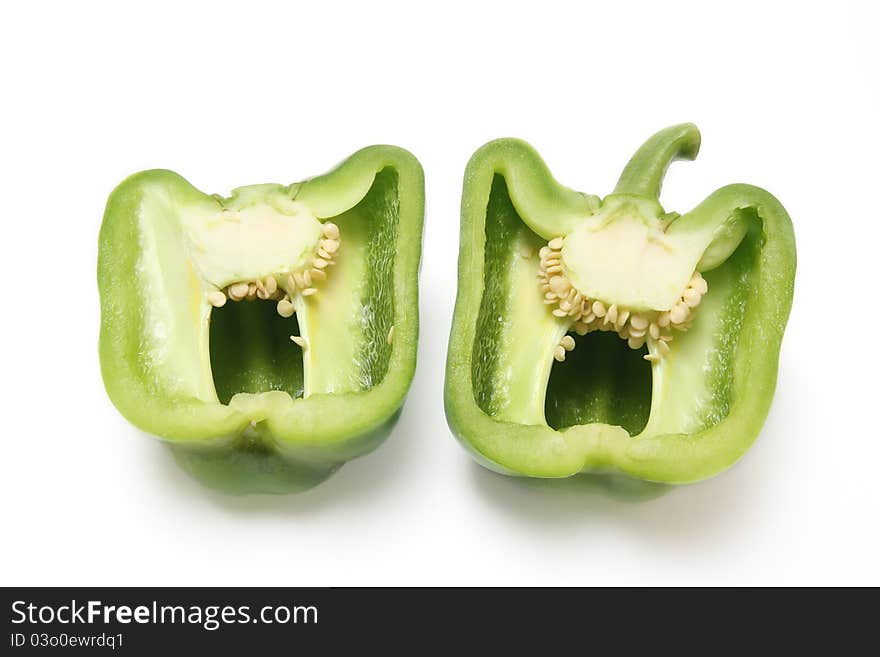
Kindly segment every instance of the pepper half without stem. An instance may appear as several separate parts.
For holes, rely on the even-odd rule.
[[[372,146],[357,152],[328,174],[290,185],[253,185],[236,189],[229,198],[205,195],[172,171],[154,170],[137,173],[118,185],[108,200],[99,239],[98,281],[102,313],[99,352],[104,384],[114,405],[134,425],[168,443],[180,465],[205,484],[229,493],[286,493],[305,489],[325,479],[346,461],[371,451],[387,436],[397,418],[414,373],[418,332],[418,275],[424,206],[424,177],[418,161],[406,151],[392,146]]]
[[[451,430],[483,465],[502,474],[563,478],[580,473],[619,473],[652,482],[689,483],[713,476],[735,463],[755,440],[766,417],[775,388],[779,350],[792,299],[796,260],[794,235],[790,219],[780,203],[766,191],[749,185],[724,186],[687,214],[666,213],[659,202],[660,184],[671,160],[696,158],[701,138],[694,124],[681,124],[656,133],[628,162],[613,193],[603,199],[568,189],[556,182],[537,153],[523,141],[501,138],[482,147],[471,158],[464,177],[457,298],[449,345],[445,389],[446,414]]]

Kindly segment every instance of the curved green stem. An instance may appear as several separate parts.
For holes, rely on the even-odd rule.
[[[698,129],[693,123],[684,123],[661,130],[646,141],[629,161],[621,175],[613,193],[639,196],[658,200],[662,182],[669,164],[674,160],[681,159],[695,160],[699,150],[701,137]]]

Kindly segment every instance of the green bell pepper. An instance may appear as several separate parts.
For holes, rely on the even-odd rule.
[[[102,313],[99,349],[104,384],[114,405],[134,425],[167,441],[180,465],[208,486],[234,493],[297,491],[321,482],[348,460],[367,453],[385,439],[398,416],[414,372],[418,329],[417,285],[424,206],[424,179],[418,160],[404,150],[386,145],[361,149],[328,174],[287,186],[268,184],[237,188],[229,198],[205,195],[172,171],[154,170],[134,174],[119,185],[109,197],[99,237],[98,279]]]
[[[600,199],[558,185],[537,153],[521,140],[501,139],[481,147],[469,162],[464,180],[457,298],[449,345],[445,391],[446,413],[451,430],[484,466],[501,473],[549,478],[567,477],[579,473],[616,473],[651,482],[687,483],[713,476],[735,463],[754,441],[768,413],[775,386],[779,350],[792,299],[796,257],[792,225],[786,211],[772,195],[756,187],[738,184],[719,189],[686,215],[663,211],[658,198],[665,170],[673,159],[695,159],[701,138],[695,125],[683,124],[656,133],[631,159],[612,194]]]

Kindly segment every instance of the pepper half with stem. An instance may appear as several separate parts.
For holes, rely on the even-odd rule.
[[[540,477],[565,477],[580,473],[620,473],[653,482],[686,483],[711,477],[735,463],[755,440],[768,412],[775,387],[779,350],[792,299],[796,259],[793,229],[787,213],[774,197],[758,187],[737,184],[721,188],[687,214],[665,212],[659,201],[660,185],[671,160],[696,158],[701,138],[695,125],[683,124],[658,132],[641,147],[626,166],[614,191],[604,198],[580,193],[558,184],[536,152],[522,141],[507,138],[491,142],[476,152],[468,164],[463,191],[458,293],[449,346],[445,392],[447,418],[453,432],[483,465],[502,473]]]

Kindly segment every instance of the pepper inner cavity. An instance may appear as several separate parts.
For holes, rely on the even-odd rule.
[[[283,390],[293,398],[365,391],[382,382],[388,371],[401,326],[395,326],[395,262],[399,247],[398,232],[400,216],[398,175],[391,168],[377,173],[371,187],[357,204],[333,216],[319,218],[309,205],[296,199],[298,189],[271,185],[235,189],[229,198],[214,197],[188,209],[181,218],[189,283],[185,298],[199,346],[200,365],[212,384],[205,394],[227,404],[229,394],[246,393],[259,394]],[[276,394],[265,400],[242,400],[252,403],[284,403]]]
[[[307,307],[306,299],[316,300],[321,289],[328,281],[328,272],[337,262],[341,244],[340,228],[334,223],[326,220],[320,227],[320,235],[309,258],[297,257],[298,267],[255,278],[235,281],[219,289],[212,289],[206,293],[207,302],[217,311],[227,305],[252,305],[244,302],[273,301],[275,319],[268,318],[264,309],[219,314],[211,318],[212,326],[210,348],[218,399],[226,404],[238,392],[258,393],[276,390],[286,391],[293,398],[308,396],[310,379],[314,379],[315,373],[306,371],[307,358],[302,357],[309,347],[305,329],[312,321],[297,321],[296,314],[314,313],[316,309]],[[229,359],[220,354],[231,348],[247,352],[247,358],[235,359],[236,372],[228,372]],[[238,381],[238,389],[229,389],[222,383],[231,380]],[[215,330],[214,323],[218,323],[222,330]]]

